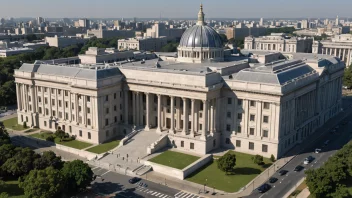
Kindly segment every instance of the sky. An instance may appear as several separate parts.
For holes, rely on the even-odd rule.
[[[200,1],[192,0],[0,0],[0,17],[35,17],[40,16],[46,18],[120,18],[130,18],[134,17],[141,18],[159,18],[160,14],[164,18],[196,18],[200,3],[202,2],[204,6],[204,12],[207,18],[281,18],[335,18],[337,14],[341,17],[350,17],[352,20],[352,0],[204,0]]]

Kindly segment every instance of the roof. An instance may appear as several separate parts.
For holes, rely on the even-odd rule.
[[[212,28],[206,25],[194,25],[194,26],[186,30],[182,36],[181,40],[180,41],[180,47],[190,47],[194,48],[195,47],[216,48],[222,48],[222,42],[221,38],[217,32]]]

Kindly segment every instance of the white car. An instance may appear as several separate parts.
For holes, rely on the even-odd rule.
[[[307,156],[309,157],[305,158],[304,163],[306,165],[313,161],[315,159],[311,156]]]
[[[321,149],[317,148],[315,149],[315,153],[320,153],[321,151]]]

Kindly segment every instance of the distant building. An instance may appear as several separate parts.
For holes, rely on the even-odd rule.
[[[40,47],[43,47],[48,46],[48,43],[44,42],[37,42],[35,43],[25,43],[24,42],[23,47],[34,49],[34,50]]]
[[[6,49],[0,50],[0,57],[7,57],[11,56],[25,53],[29,52],[33,52],[34,50],[30,48],[8,48],[10,49]]]
[[[124,51],[120,52],[117,50],[113,48],[106,48],[108,49],[94,47],[90,47],[85,53],[86,54],[80,54],[79,56],[79,60],[80,58],[82,64],[86,64],[103,63],[109,63],[116,62],[124,60],[131,59],[134,57],[133,51]]]
[[[260,50],[269,51],[288,52],[292,52],[311,53],[312,51],[312,47],[313,39],[311,38],[289,37],[285,34],[283,33],[273,33],[269,36],[255,37],[250,36],[245,38],[244,49],[249,50]]]
[[[87,40],[88,39],[83,39],[79,37],[61,37],[56,36],[52,37],[45,37],[45,42],[46,42],[52,47],[57,47],[61,48],[66,47],[71,45],[80,44],[84,44]]]
[[[15,41],[11,42],[7,40],[3,40],[5,41],[0,41],[0,49],[16,48],[19,48],[24,46],[20,43],[21,42]]]
[[[263,18],[261,18],[259,24],[260,26],[264,26],[264,22]]]
[[[302,19],[301,24],[302,29],[308,29],[309,28],[309,24],[308,20],[303,20]]]
[[[255,37],[262,36],[264,36],[266,33],[266,28],[262,27],[252,27],[248,28],[247,26],[236,26],[238,27],[226,28],[225,29],[227,39],[235,38],[233,39],[243,39],[246,37],[251,35]]]
[[[108,30],[100,28],[101,29],[97,29],[87,30],[87,35],[88,37],[92,37],[94,36],[98,38],[110,38],[114,37],[129,38],[135,37],[135,31],[129,30]]]
[[[125,50],[130,49],[146,51],[160,51],[163,46],[167,44],[167,38],[165,37],[160,37],[158,38],[137,38],[123,39],[119,39],[118,42],[118,50],[127,49]]]
[[[186,29],[171,28],[167,29],[164,23],[155,23],[152,27],[147,29],[146,32],[146,36],[152,38],[157,38],[165,36],[165,38],[166,36],[168,41],[173,40],[180,40],[185,30]]]
[[[75,22],[75,26],[78,27],[83,27],[89,29],[90,27],[90,20],[86,19],[80,19],[77,21],[78,23]]]

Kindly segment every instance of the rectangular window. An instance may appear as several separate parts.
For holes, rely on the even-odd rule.
[[[46,107],[45,112],[46,113],[44,114],[49,115],[49,111]]]
[[[48,99],[46,97],[44,100],[45,104],[48,104]]]
[[[80,106],[78,106],[79,113],[80,112],[82,111],[82,107]]]
[[[62,112],[59,112],[59,118],[62,118]]]
[[[263,137],[268,137],[268,130],[263,130]]]
[[[69,132],[72,133],[72,128],[73,127],[69,126]]]
[[[51,89],[51,93],[54,94],[54,89]]]
[[[58,90],[58,94],[61,95],[61,90]]]
[[[254,150],[254,143],[253,142],[249,142],[249,150]]]
[[[109,96],[107,95],[105,99],[105,101],[109,101]]]
[[[109,120],[107,119],[105,119],[105,126],[109,125]]]
[[[83,131],[79,130],[79,136],[82,137],[82,132]]]
[[[68,103],[69,102],[65,101],[65,107],[68,108]]]
[[[237,133],[241,133],[241,126],[238,126],[237,129]]]
[[[268,145],[263,144],[262,147],[262,152],[268,152]]]
[[[266,102],[264,102],[264,109],[269,109],[270,107],[270,103]]]
[[[114,118],[115,124],[117,121],[117,116],[115,116]]]
[[[88,117],[87,122],[87,123],[90,127],[91,124],[91,121]]]
[[[227,112],[227,118],[231,118],[231,112]]]
[[[29,102],[31,102],[31,96],[29,96],[28,99]]]
[[[181,147],[184,147],[184,141],[181,141]]]
[[[38,91],[41,92],[41,87],[38,87]]]
[[[41,97],[38,97],[38,102],[41,103]]]
[[[68,91],[65,90],[65,96],[68,96]]]
[[[44,91],[45,92],[47,92],[47,88],[45,86]]]
[[[229,105],[232,104],[232,98],[228,98],[228,103]]]
[[[116,95],[117,96],[115,92],[114,94],[114,99],[116,99]]]
[[[251,107],[255,107],[256,106],[256,102],[254,101],[250,101],[250,105]]]
[[[53,109],[52,114],[52,116],[56,116],[56,113]]]
[[[90,96],[87,96],[87,102],[90,102]]]
[[[117,106],[115,104],[114,108],[114,111],[117,111]]]
[[[242,113],[238,113],[238,117],[237,115],[238,120],[242,120]]]
[[[62,107],[62,101],[61,100],[57,101],[59,102],[59,107]]]
[[[254,128],[250,128],[250,135],[254,135]]]
[[[65,113],[65,119],[68,120],[68,113]]]
[[[263,121],[264,123],[268,123],[269,119],[269,116],[263,116]]]
[[[55,99],[52,99],[52,105],[55,106]]]
[[[109,114],[109,108],[106,108],[106,114]]]
[[[255,121],[255,115],[251,114],[250,117],[250,121]]]
[[[194,143],[190,143],[190,149],[192,149],[193,151],[194,147]]]
[[[87,108],[87,112],[89,115],[90,112],[90,108]]]
[[[238,99],[238,106],[242,106],[243,100],[242,99]]]
[[[231,130],[231,125],[227,124],[226,126],[226,130],[230,132]]]
[[[74,110],[74,103],[72,103],[72,110]]]
[[[236,147],[241,147],[241,140],[236,140]]]
[[[39,109],[38,108],[40,115],[42,112],[42,108],[40,106]]]

